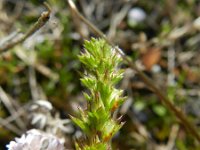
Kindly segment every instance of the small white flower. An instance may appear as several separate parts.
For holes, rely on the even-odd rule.
[[[62,141],[57,137],[51,134],[48,134],[38,130],[34,129],[27,131],[25,135],[24,133],[20,138],[15,138],[15,141],[11,141],[7,146],[8,150],[45,150],[64,150],[64,145]]]

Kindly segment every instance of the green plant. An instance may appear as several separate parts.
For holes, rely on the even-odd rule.
[[[76,144],[76,149],[93,150],[104,150],[111,149],[111,140],[115,133],[122,127],[123,123],[120,123],[120,118],[114,120],[113,113],[120,105],[125,99],[122,95],[123,91],[115,88],[115,85],[122,79],[123,75],[123,71],[117,67],[122,60],[120,56],[112,47],[107,44],[105,40],[92,38],[91,41],[85,41],[84,45],[85,53],[82,53],[79,57],[80,60],[84,65],[86,69],[86,72],[81,80],[82,84],[88,88],[89,92],[84,94],[87,101],[87,110],[80,109],[80,118],[71,117],[72,119],[83,131],[86,134],[88,141],[83,144],[82,143]]]

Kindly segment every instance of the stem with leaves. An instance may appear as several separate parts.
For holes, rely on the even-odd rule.
[[[169,111],[176,116],[176,118],[180,120],[180,122],[198,142],[199,144],[200,142],[200,135],[196,126],[191,122],[183,111],[175,106],[171,101],[160,89],[161,88],[157,86],[152,79],[151,79],[141,71],[139,69],[133,61],[129,59],[126,55],[123,54],[119,48],[116,48],[116,52],[121,55],[122,58],[124,62],[126,62],[131,69],[134,70],[147,86],[150,89],[158,96],[162,104],[164,104]],[[112,46],[114,45],[112,41],[111,41],[104,35],[102,31],[101,31],[91,22],[80,13],[76,7],[72,0],[68,0],[68,3],[72,12],[81,20],[97,35],[102,38],[108,43]]]
[[[111,140],[115,133],[122,127],[123,123],[120,123],[120,119],[113,119],[113,112],[121,105],[125,98],[122,95],[123,91],[115,88],[115,85],[122,79],[123,75],[123,70],[119,69],[118,66],[122,59],[118,53],[110,46],[109,46],[105,40],[92,38],[91,41],[85,41],[84,48],[85,46],[85,52],[80,55],[79,58],[84,65],[86,69],[86,73],[81,80],[82,84],[88,88],[88,93],[83,93],[87,101],[87,110],[80,109],[80,118],[71,117],[72,119],[83,131],[86,135],[88,140],[86,143],[82,144],[83,143],[76,144],[76,149],[91,150],[106,150],[111,149]]]

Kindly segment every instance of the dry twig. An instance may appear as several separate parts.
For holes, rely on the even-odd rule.
[[[20,135],[24,132],[23,131],[19,129],[14,125],[8,122],[7,120],[0,118],[0,126],[2,126],[13,132],[18,135]]]
[[[14,115],[16,113],[16,109],[15,109],[11,100],[7,94],[0,85],[0,101],[3,102],[3,103],[8,110],[11,115]],[[26,128],[25,127],[25,125],[23,121],[19,118],[17,119],[16,120],[16,124],[22,129]]]
[[[2,45],[0,45],[0,51],[1,53],[6,51],[18,44],[23,42],[29,37],[32,35],[42,27],[44,26],[49,19],[51,11],[51,10],[48,4],[46,3],[44,3],[44,4],[47,9],[47,11],[44,11],[41,15],[36,23],[24,34],[22,36],[18,36],[18,38],[16,39],[14,39],[10,41],[4,42],[4,44]]]

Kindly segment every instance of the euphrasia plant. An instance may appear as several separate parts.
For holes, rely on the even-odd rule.
[[[85,50],[86,51],[79,56],[80,61],[85,65],[86,71],[81,81],[83,85],[89,89],[89,93],[84,93],[84,95],[87,100],[87,110],[80,109],[80,118],[71,117],[72,119],[83,131],[86,135],[88,140],[85,144],[82,143],[76,144],[76,149],[93,150],[105,150],[112,149],[110,144],[112,138],[117,131],[121,128],[123,123],[120,123],[119,119],[114,119],[113,112],[121,105],[124,100],[122,96],[123,91],[115,88],[115,85],[122,79],[123,75],[123,71],[117,67],[122,60],[120,56],[111,46],[107,44],[105,40],[92,38],[90,41],[85,41],[84,46]]]

